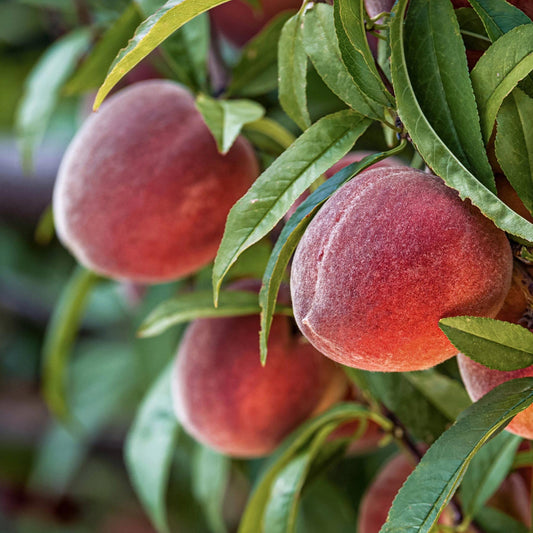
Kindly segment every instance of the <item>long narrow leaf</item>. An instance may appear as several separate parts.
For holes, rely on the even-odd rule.
[[[468,198],[489,218],[502,229],[529,243],[533,243],[533,225],[518,215],[503,203],[471,174],[445,144],[426,118],[420,106],[411,83],[404,52],[404,31],[403,18],[408,0],[397,0],[390,28],[391,32],[391,65],[393,80],[400,116],[420,154],[437,175],[441,177],[447,185],[457,190],[462,198]]]
[[[514,416],[533,403],[533,377],[509,381],[499,386],[463,412],[455,424],[440,437],[426,453],[417,467],[404,484],[395,499],[386,522],[380,533],[428,533],[436,523],[440,514],[449,502],[456,490],[471,460],[485,443],[507,425]]]
[[[94,109],[98,109],[106,96],[121,78],[176,30],[195,17],[211,8],[224,3],[229,0],[168,0],[160,9],[146,20],[138,27],[134,36],[130,41],[127,47],[122,50],[114,61],[104,82],[101,86],[95,98]]]
[[[222,280],[241,253],[272,230],[294,202],[318,177],[349,151],[359,136],[368,128],[370,120],[350,110],[329,115],[320,120],[305,132],[259,177],[249,190],[234,206],[229,214],[224,235],[214,264],[213,277],[214,296],[216,303]]]
[[[51,411],[60,419],[65,420],[70,416],[66,398],[66,379],[68,362],[86,304],[91,291],[98,280],[98,276],[82,267],[77,267],[63,291],[48,326],[43,347],[43,391],[45,399]]]

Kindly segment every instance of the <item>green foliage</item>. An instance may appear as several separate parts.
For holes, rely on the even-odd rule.
[[[53,111],[57,104],[63,86],[73,72],[77,62],[88,48],[91,33],[84,27],[71,32],[55,42],[43,55],[27,79],[24,92],[18,108],[16,120],[16,128],[22,154],[23,162],[27,169],[31,168],[32,154],[45,132]]]
[[[458,382],[439,373],[432,369],[420,372],[390,373],[366,372],[354,369],[347,369],[348,373],[357,385],[369,391],[372,397],[380,401],[394,414],[413,436],[428,443],[435,441],[456,419],[459,414],[471,403],[464,389]]]
[[[360,76],[354,79],[343,62],[335,30],[333,7],[322,4],[314,4],[312,8],[305,11],[302,40],[306,52],[320,76],[330,89],[335,94],[355,111],[367,117],[380,120],[384,117],[383,100],[388,103],[380,93],[381,102],[377,102],[367,95],[366,86]],[[372,74],[370,70],[365,73],[369,79],[373,80]],[[361,59],[362,67],[366,66]]]
[[[410,5],[405,22],[404,32],[405,38],[405,56],[411,84],[423,114],[437,135],[463,166],[492,192],[496,192],[494,180],[482,139],[476,105],[469,76],[463,42],[459,35],[459,27],[449,0],[420,0]]]
[[[428,533],[436,523],[439,516],[451,499],[463,477],[468,466],[480,448],[507,425],[511,418],[533,403],[533,378],[524,378],[510,381],[498,386],[477,402],[464,411],[453,426],[443,434],[426,453],[415,470],[409,477],[395,498],[386,523],[380,533],[400,532],[405,533]],[[417,501],[417,505],[410,504]]]
[[[465,516],[469,519],[473,518],[497,489],[508,474],[511,468],[515,454],[521,441],[521,437],[502,432],[484,445],[471,461],[461,484],[461,499]]]
[[[171,326],[200,318],[206,318],[230,316],[241,316],[258,314],[260,310],[256,293],[240,291],[224,291],[220,293],[217,307],[213,307],[212,291],[198,291],[187,293],[166,301],[157,306],[144,321],[138,332],[139,336],[147,337],[160,334]],[[277,311],[286,314],[292,314],[291,307],[277,307]]]
[[[228,0],[168,0],[162,7],[142,23],[137,29],[135,34],[126,47],[119,54],[111,66],[105,81],[101,86],[95,99],[94,109],[98,109],[104,99],[109,92],[123,76],[166,39],[185,24],[197,16],[215,6],[226,2]]]
[[[369,125],[369,120],[352,111],[343,111],[323,118],[300,136],[256,181],[245,195],[234,205],[228,217],[225,232],[218,252],[213,271],[213,284],[216,302],[222,280],[232,265],[243,251],[267,234],[283,216],[298,197],[324,172],[344,155]]]
[[[441,320],[439,324],[442,330],[457,349],[477,362],[495,370],[506,371],[517,370],[533,364],[533,334],[522,326],[488,318],[474,317],[450,317]]]
[[[533,137],[529,129],[533,121],[533,99],[529,97],[517,87],[503,102],[497,116],[497,128],[495,142],[496,156],[505,175],[529,211],[533,213]]]
[[[216,141],[219,152],[225,154],[228,152],[240,133],[244,125],[261,119],[265,111],[261,105],[251,100],[219,100],[211,98],[201,93],[197,98],[196,105],[203,117],[206,124],[212,133]]]
[[[231,463],[229,458],[201,445],[197,445],[193,458],[193,492],[197,500],[202,504],[208,522],[213,533],[224,533],[228,530],[225,525],[222,510],[224,497],[229,479]]]
[[[127,43],[133,32],[140,22],[139,14],[135,5],[131,4],[98,41],[80,66],[76,71],[75,75],[69,80],[64,89],[66,94],[81,94],[90,90],[97,89],[105,79],[109,66],[117,54]]]
[[[87,299],[98,278],[95,274],[81,267],[77,267],[68,283],[65,287],[48,326],[43,347],[43,394],[51,411],[60,419],[64,421],[69,418],[69,409],[67,404],[65,382],[69,357],[78,332]]]
[[[284,12],[271,21],[266,27],[245,46],[237,63],[232,70],[230,83],[226,91],[226,95],[246,97],[255,97],[267,93],[276,89],[278,85],[278,49],[272,44],[278,42],[285,23],[289,17],[288,13]],[[282,53],[279,58],[282,59]]]
[[[125,447],[126,465],[130,474],[132,483],[148,514],[157,530],[163,533],[169,533],[166,515],[166,508],[165,497],[169,474],[171,461],[178,433],[179,426],[173,411],[170,390],[172,367],[169,365],[154,384],[143,401],[128,435]]]
[[[511,30],[503,35],[489,47],[471,72],[472,83],[481,119],[481,129],[486,143],[490,138],[497,114],[504,100],[522,79],[533,70],[533,24],[525,24]]]
[[[311,121],[307,107],[307,96],[306,92],[307,76],[307,57],[303,45],[301,31],[302,15],[299,13],[288,20],[284,26],[279,41],[279,102],[289,117],[303,130],[307,129],[310,125]]]
[[[395,6],[395,14],[390,25],[390,39],[392,50],[391,61],[392,79],[396,94],[399,115],[414,144],[428,166],[451,187],[459,191],[461,198],[468,198],[489,218],[500,228],[528,242],[533,242],[533,226],[515,213],[504,204],[488,189],[479,182],[461,163],[432,126],[422,110],[411,81],[404,49],[405,32],[402,20],[407,4],[407,0],[399,0]],[[530,26],[521,26],[513,32],[526,28]],[[509,36],[514,40],[512,32],[501,38]],[[473,79],[474,92],[477,96],[476,86]],[[484,115],[481,111],[482,125]],[[477,98],[478,108],[481,104]],[[487,86],[483,85],[485,92]]]

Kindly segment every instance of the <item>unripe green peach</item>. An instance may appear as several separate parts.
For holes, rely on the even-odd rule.
[[[270,454],[285,437],[306,419],[332,405],[344,396],[347,386],[347,381],[343,371],[317,351],[300,336],[292,333],[290,319],[277,315],[273,321],[268,343],[268,358],[264,368],[260,363],[258,334],[260,327],[259,316],[251,316],[196,320],[189,327],[180,346],[172,380],[174,405],[177,417],[188,432],[199,441],[225,454],[240,457],[255,457]],[[254,287],[239,284],[233,288],[247,290]]]
[[[210,11],[210,16],[215,26],[229,41],[238,46],[242,46],[259,32],[270,20],[283,11],[291,9],[296,10],[301,7],[301,0],[261,0],[261,8],[254,9],[250,4],[243,0],[231,0],[231,1],[216,7]]]
[[[296,251],[291,272],[291,289],[295,318],[302,332],[319,351],[336,361],[349,366],[374,371],[405,371],[429,368],[454,355],[456,351],[437,325],[441,318],[462,315],[494,317],[502,305],[510,286],[512,270],[512,253],[505,234],[468,202],[461,201],[456,191],[449,188],[436,176],[405,167],[368,169],[339,189],[326,203],[308,227]]]
[[[156,283],[184,276],[207,264],[214,258],[222,236],[228,212],[237,199],[244,194],[258,174],[258,166],[252,148],[244,138],[239,138],[226,156],[219,155],[214,139],[196,108],[192,95],[176,83],[163,80],[151,80],[132,85],[111,97],[98,112],[87,120],[70,145],[61,164],[54,193],[54,214],[58,236],[81,264],[108,277],[147,283]]]

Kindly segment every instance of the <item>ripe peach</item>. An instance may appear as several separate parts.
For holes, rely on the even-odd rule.
[[[301,0],[261,0],[261,9],[253,9],[248,3],[243,0],[231,0],[230,2],[223,4],[212,9],[210,12],[211,19],[215,26],[229,41],[238,46],[242,46],[262,29],[270,20],[283,11],[292,9],[297,11],[301,6]]]
[[[383,467],[365,494],[361,502],[358,520],[358,533],[378,533],[386,521],[388,513],[395,497],[405,481],[414,469],[415,464],[409,461],[408,457],[402,454],[394,457]],[[529,490],[523,478],[517,472],[513,472],[506,478],[497,491],[486,504],[505,513],[529,526]],[[439,519],[439,524],[453,525],[453,513],[451,509],[445,508]]]
[[[192,95],[176,83],[162,80],[151,80],[132,85],[110,98],[99,111],[87,120],[70,145],[61,164],[54,193],[54,214],[58,236],[83,265],[106,276],[145,283],[160,282],[187,275],[210,262],[214,258],[223,233],[225,220],[232,205],[248,188],[258,174],[258,166],[252,148],[244,138],[239,138],[226,156],[219,155],[214,140],[196,107]]]
[[[291,288],[295,317],[301,331],[319,351],[336,361],[349,366],[374,371],[408,371],[428,368],[454,355],[455,349],[438,327],[439,318],[458,315],[495,316],[502,305],[510,286],[512,270],[512,253],[505,234],[468,202],[461,201],[456,191],[448,188],[439,177],[405,167],[368,169],[338,190],[326,203],[308,227],[296,250],[291,273]]]
[[[347,380],[342,370],[320,354],[300,336],[293,336],[289,319],[279,315],[274,317],[268,344],[268,357],[265,368],[261,366],[258,341],[259,317],[253,316],[195,320],[189,327],[179,349],[172,382],[175,412],[185,429],[198,440],[226,454],[239,457],[255,457],[270,454],[287,435],[306,419],[330,406],[345,395]],[[243,290],[258,289],[258,284],[240,284],[233,287]]]
[[[496,386],[508,380],[523,377],[533,377],[533,365],[525,368],[513,371],[501,371],[488,368],[474,361],[460,352],[457,357],[461,376],[468,392],[473,401],[476,401]],[[528,311],[531,300],[531,279],[526,272],[520,267],[514,271],[513,283],[503,306],[496,318],[515,323],[520,323]],[[529,439],[533,438],[533,405],[515,416],[506,428],[510,432]]]

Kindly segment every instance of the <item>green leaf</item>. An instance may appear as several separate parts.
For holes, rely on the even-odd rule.
[[[485,28],[481,20],[475,11],[471,8],[460,8],[455,10],[455,14],[457,18],[462,36],[467,50],[486,50],[491,43],[491,41],[487,35]]]
[[[507,32],[520,25],[531,23],[531,20],[521,10],[514,6],[503,0],[468,0],[482,21],[489,37],[493,42]]]
[[[354,112],[346,110],[324,117],[303,133],[255,182],[248,191],[234,206],[228,216],[225,232],[215,262],[213,272],[213,281],[215,304],[222,280],[241,253],[272,230],[294,202],[318,177],[349,151],[359,136],[368,128],[370,121]]]
[[[356,384],[363,380],[364,388],[370,390],[371,394],[395,414],[398,418],[415,437],[424,441],[430,443],[440,436],[465,408],[469,406],[471,402],[466,392],[459,382],[438,373],[433,369],[417,372],[395,373],[366,372],[353,369],[346,369]]]
[[[496,192],[495,182],[481,134],[478,112],[469,76],[464,46],[453,8],[449,0],[418,0],[410,3],[405,23],[405,58],[412,88],[423,114],[441,140],[462,164],[467,169],[492,192]]]
[[[201,90],[207,90],[207,64],[209,44],[209,23],[207,14],[200,14],[187,22],[165,40],[160,47],[159,51],[176,79],[196,91]],[[134,0],[145,17],[153,15],[165,4],[165,0]]]
[[[165,533],[169,532],[166,515],[165,495],[169,477],[172,457],[178,433],[179,426],[172,407],[171,386],[172,365],[169,365],[154,384],[146,396],[137,414],[134,422],[128,434],[125,446],[125,456],[126,464],[133,486],[154,526],[158,531]]]
[[[306,130],[311,124],[307,103],[306,85],[307,81],[307,56],[304,49],[301,33],[302,15],[299,13],[288,20],[284,25],[278,45],[279,65],[279,100],[282,107],[287,114],[302,130]]]
[[[470,462],[483,445],[505,427],[514,416],[529,406],[533,401],[533,378],[522,378],[501,384],[464,411],[455,424],[443,434],[426,453],[415,470],[407,479],[395,499],[387,520],[379,533],[428,533],[436,523],[440,514],[449,502],[457,488]]]
[[[229,0],[168,0],[159,10],[143,22],[137,29],[128,46],[121,51],[113,63],[105,80],[98,92],[95,99],[94,110],[98,109],[105,97],[121,78],[174,32],[198,15],[213,7],[224,3]]]
[[[259,104],[250,100],[218,100],[200,93],[196,100],[196,105],[217,143],[218,151],[225,155],[228,152],[240,133],[244,125],[255,121],[261,119],[266,110]]]
[[[385,87],[378,73],[374,59],[367,40],[364,15],[364,0],[337,0],[334,4],[335,27],[342,57],[347,68],[358,86],[368,97],[384,106],[390,107],[395,100]]]
[[[262,150],[274,153],[277,157],[282,153],[294,142],[295,138],[293,134],[277,122],[269,118],[265,117],[257,121],[245,125],[243,129],[243,133],[253,138],[255,146]]]
[[[504,513],[495,509],[487,507],[479,511],[475,518],[476,522],[482,529],[484,533],[530,533],[530,530],[525,525]]]
[[[138,11],[135,5],[131,4],[104,34],[97,42],[80,67],[66,85],[65,90],[65,94],[80,94],[97,88],[104,81],[110,65],[117,54],[127,43],[136,28],[141,21]]]
[[[137,386],[137,378],[134,365],[131,364],[132,353],[126,346],[115,343],[92,342],[81,345],[80,352],[72,364],[69,373],[69,400],[73,415],[80,425],[80,431],[75,433],[56,422],[49,427],[39,448],[29,483],[32,490],[60,496],[67,490],[89,449],[91,441],[106,423],[124,408],[125,401]]]
[[[229,316],[241,316],[257,314],[260,312],[257,293],[242,291],[221,291],[218,307],[214,307],[212,291],[197,291],[184,294],[166,301],[156,307],[144,321],[137,332],[140,337],[148,337],[158,335],[172,326],[199,318],[213,318]],[[292,308],[280,306],[276,311],[286,314],[292,314]]]
[[[508,474],[512,466],[515,454],[522,440],[520,437],[506,432],[502,432],[484,445],[472,460],[463,479],[460,492],[463,511],[466,517],[471,518],[481,509],[498,488]]]
[[[324,479],[319,479],[305,488],[299,509],[296,526],[296,533],[323,533],[329,531],[336,533],[353,533],[356,529],[357,518],[352,501],[346,495],[336,484],[329,482]]]
[[[368,418],[382,423],[386,423],[383,418],[369,411],[362,406],[355,404],[338,404],[323,414],[306,422],[288,438],[272,456],[266,466],[249,499],[239,527],[238,533],[258,533],[261,529],[266,507],[269,501],[272,487],[279,475],[290,462],[297,456],[313,437],[321,429],[332,424],[339,425],[348,421],[363,418]]]
[[[43,137],[50,119],[59,99],[62,88],[74,70],[77,63],[89,46],[91,34],[89,29],[84,28],[74,30],[56,41],[49,47],[39,60],[26,80],[24,92],[18,106],[15,126],[25,168],[31,168],[32,153]]]
[[[270,498],[265,510],[263,528],[267,533],[290,533],[294,531],[296,523],[299,499],[304,486],[305,480],[313,462],[327,438],[337,425],[332,424],[323,426],[317,433],[310,444],[298,454],[280,471],[271,487]]]
[[[97,275],[78,265],[74,271],[70,279],[64,288],[48,325],[43,346],[43,394],[48,406],[54,415],[64,421],[70,416],[66,398],[66,387],[65,383],[69,359],[87,301],[91,291],[99,279]]]
[[[533,124],[533,99],[524,94],[520,89],[516,88],[504,101],[497,115],[497,129],[495,143],[496,156],[507,178],[529,211],[533,213],[533,136],[531,132],[531,124]]]
[[[406,145],[402,143],[399,147],[388,152],[374,154],[363,158],[360,162],[351,164],[338,172],[324,183],[302,202],[285,226],[277,240],[263,274],[262,287],[260,292],[259,301],[261,308],[260,351],[262,364],[265,364],[267,355],[267,343],[279,288],[285,274],[286,268],[293,253],[306,228],[320,207],[340,186],[366,168],[402,149]]]
[[[359,80],[354,80],[343,61],[335,31],[333,7],[325,4],[312,4],[310,8],[305,11],[303,26],[303,42],[305,50],[319,74],[331,91],[358,113],[377,120],[382,120],[384,115],[384,105],[368,97],[362,88],[357,84]]]
[[[533,242],[533,225],[515,213],[496,197],[497,196],[479,182],[450,150],[430,124],[420,106],[413,88],[407,68],[403,49],[404,43],[404,27],[402,21],[408,0],[397,0],[390,27],[391,57],[391,70],[400,117],[419,152],[434,172],[444,180],[447,185],[457,190],[462,198],[468,198],[490,219],[494,221],[497,226],[524,241]]]
[[[497,114],[504,100],[507,96],[523,78],[533,70],[533,24],[526,24],[515,28],[506,33],[490,46],[477,63],[471,73],[472,83],[481,119],[482,134],[487,143],[492,133]]]
[[[211,530],[215,533],[225,533],[227,530],[224,520],[222,510],[223,501],[229,479],[231,462],[229,457],[220,454],[204,446],[198,444],[195,448],[193,456],[192,473],[192,481],[193,493],[198,502],[202,505],[206,517]]]
[[[492,369],[503,371],[509,371],[516,370],[533,365],[533,334],[526,328],[519,325],[488,318],[463,316],[465,317],[452,317],[441,319],[438,324],[450,341],[458,350],[477,362]]]
[[[284,25],[291,14],[287,12],[283,12],[271,21],[250,41],[246,45],[237,64],[232,71],[232,78],[226,94],[250,97],[261,95],[276,89],[278,84],[278,51],[277,46]]]

